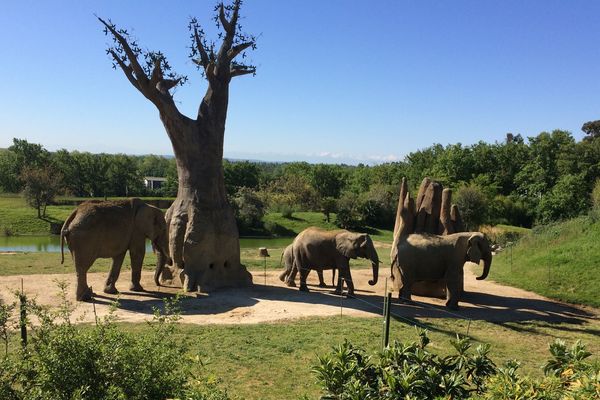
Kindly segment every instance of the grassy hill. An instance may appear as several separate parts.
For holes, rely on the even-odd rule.
[[[584,304],[600,307],[600,217],[591,215],[534,229],[531,234],[525,236],[511,249],[506,250],[495,256],[489,279],[533,291],[551,298],[578,304]]]

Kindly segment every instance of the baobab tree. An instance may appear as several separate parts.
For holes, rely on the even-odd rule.
[[[230,82],[233,78],[255,73],[255,66],[235,60],[239,58],[244,59],[246,50],[255,49],[255,37],[241,33],[239,22],[239,11],[242,0],[235,0],[232,5],[217,4],[214,19],[221,32],[219,36],[220,46],[208,41],[196,19],[192,18],[189,23],[190,37],[192,42],[190,58],[197,65],[208,85],[195,119],[181,114],[174,101],[170,90],[186,82],[187,78],[173,72],[163,53],[143,50],[126,30],[117,28],[110,20],[97,19],[105,26],[104,32],[113,40],[106,53],[112,58],[114,68],[120,68],[133,87],[155,105],[173,148],[176,159],[179,187],[176,199],[166,214],[169,230],[169,248],[176,269],[184,274],[184,288],[189,291],[207,291],[226,286],[242,286],[252,284],[251,276],[240,262],[239,236],[233,211],[227,201],[222,163],[224,135],[227,113]]]

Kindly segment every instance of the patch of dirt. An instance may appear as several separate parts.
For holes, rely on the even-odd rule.
[[[314,272],[309,275],[310,293],[301,292],[296,288],[286,287],[278,278],[280,271],[267,271],[266,278],[262,271],[253,271],[254,286],[249,288],[224,289],[207,295],[185,294],[182,301],[182,322],[196,324],[248,324],[279,321],[314,316],[330,316],[341,315],[372,317],[381,316],[386,277],[381,278],[376,286],[369,286],[367,282],[371,277],[371,271],[366,268],[352,271],[356,289],[356,298],[347,298],[334,295],[332,287],[322,288],[317,287],[317,278]],[[414,302],[408,304],[400,303],[394,293],[392,312],[395,316],[403,318],[427,317],[434,318],[446,318],[450,317],[498,322],[538,320],[552,322],[584,323],[599,319],[600,310],[587,307],[579,307],[554,301],[531,292],[498,284],[489,280],[477,281],[469,269],[465,268],[465,292],[458,311],[450,312],[444,307],[445,300],[441,299],[413,296]],[[175,286],[155,287],[151,271],[144,271],[141,282],[147,292],[137,293],[128,291],[130,272],[124,269],[117,284],[120,295],[109,295],[102,292],[107,273],[90,273],[87,278],[97,294],[93,303],[78,303],[74,316],[85,322],[94,322],[94,305],[97,316],[107,315],[111,304],[118,299],[119,305],[116,314],[122,322],[139,322],[152,318],[154,307],[162,307],[164,298],[181,292],[181,288]],[[65,274],[10,276],[0,277],[0,298],[8,302],[14,299],[14,292],[20,288],[23,278],[25,294],[40,304],[55,306],[60,302],[56,280],[68,282],[68,300],[74,301],[75,273]],[[328,271],[324,281],[330,281]]]

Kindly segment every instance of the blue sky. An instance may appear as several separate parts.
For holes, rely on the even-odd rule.
[[[530,137],[544,130],[565,129],[581,139],[580,127],[586,121],[600,118],[600,24],[600,1],[470,1],[246,0],[242,9],[244,29],[258,36],[258,49],[250,55],[259,70],[256,76],[237,77],[232,83],[225,143],[225,157],[288,161],[297,160],[356,163],[401,160],[407,153],[436,144],[502,141],[508,131]],[[112,19],[119,27],[129,28],[144,48],[164,51],[176,71],[189,76],[189,83],[176,91],[175,98],[183,112],[193,117],[207,86],[187,57],[189,42],[187,28],[188,16],[196,16],[209,32],[216,31],[211,18],[214,1],[2,1],[0,16],[1,73],[3,94],[0,98],[0,147],[10,146],[13,136],[42,144],[47,148],[134,154],[172,154],[171,146],[153,106],[132,88],[120,71],[113,70],[105,51],[108,41],[93,14]]]

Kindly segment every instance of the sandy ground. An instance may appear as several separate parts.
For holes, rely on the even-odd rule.
[[[182,301],[182,312],[183,322],[197,324],[248,324],[286,320],[314,316],[329,316],[340,315],[372,317],[381,315],[383,299],[386,283],[385,272],[377,285],[369,286],[367,282],[371,277],[370,269],[352,271],[355,284],[355,299],[333,295],[333,287],[319,288],[316,284],[316,275],[313,271],[309,277],[310,293],[299,292],[297,288],[288,288],[278,279],[279,271],[267,271],[266,278],[262,271],[254,271],[254,286],[249,288],[225,289],[209,295],[186,294]],[[476,281],[474,276],[466,267],[465,272],[465,294],[459,311],[449,313],[443,305],[445,300],[413,296],[414,303],[404,304],[398,302],[395,293],[392,310],[394,316],[411,318],[418,317],[445,318],[450,317],[497,322],[537,320],[552,322],[582,323],[600,319],[600,310],[574,306],[557,302],[527,291],[500,285],[489,280]],[[94,321],[94,305],[98,316],[106,315],[111,304],[118,299],[119,305],[116,313],[120,321],[139,322],[152,318],[154,307],[162,307],[164,298],[181,291],[180,287],[155,287],[151,272],[143,272],[142,283],[147,292],[137,293],[128,291],[130,272],[124,270],[116,287],[123,291],[118,296],[101,293],[106,273],[88,274],[88,281],[97,294],[93,303],[77,303],[74,316],[85,322]],[[0,298],[7,302],[15,298],[13,293],[20,288],[22,278],[25,293],[40,304],[55,306],[60,303],[59,291],[56,280],[68,282],[68,300],[74,300],[75,274],[55,274],[51,275],[0,276]],[[325,280],[330,281],[331,273],[325,272]]]

